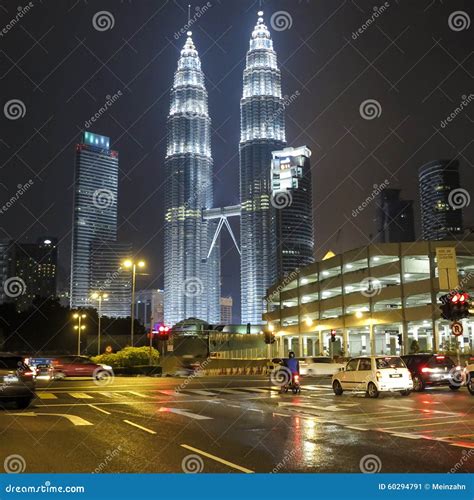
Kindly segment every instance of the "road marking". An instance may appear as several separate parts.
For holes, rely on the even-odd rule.
[[[76,399],[93,399],[93,397],[85,393],[81,392],[71,392],[68,394],[72,397]]]
[[[44,392],[46,393],[37,393],[36,395],[39,399],[44,400],[59,399],[52,393],[48,393]]]
[[[360,431],[365,431],[370,430],[365,428],[354,426],[345,426],[346,428]]]
[[[165,407],[161,407],[158,412],[166,412],[173,413],[184,416],[194,419],[198,420],[202,420],[213,419],[212,417],[208,417],[203,415],[193,413],[183,409]]]
[[[24,413],[10,413],[10,415],[19,416],[37,417],[38,416],[56,416],[68,419],[73,425],[78,426],[84,426],[93,425],[92,423],[78,416],[68,414],[48,413],[44,413],[26,412]]]
[[[103,409],[92,404],[87,405],[90,406],[92,408],[93,408],[98,411],[108,415],[111,415],[111,413]]]
[[[184,389],[188,392],[195,394],[207,396],[216,396],[216,393],[205,390],[195,389]]]
[[[276,412],[271,413],[275,416],[275,415],[278,416],[291,418],[294,416],[290,415],[284,414]]]
[[[201,450],[185,444],[181,444],[181,447],[202,455],[206,457],[221,463],[235,469],[245,473],[255,473],[251,470],[238,465],[216,456]]]
[[[157,434],[155,431],[148,429],[135,423],[128,420],[123,420],[123,422],[140,429],[148,433],[153,434]]]
[[[457,424],[460,422],[456,421],[452,421],[448,422],[444,421],[443,422],[439,422],[422,424],[412,424],[399,426],[385,427],[383,429],[387,430],[399,428],[423,427],[441,425]]]
[[[247,391],[253,392],[256,393],[263,393],[268,394],[268,389],[254,388],[246,387],[248,388],[242,388],[242,390]]]
[[[312,405],[304,403],[300,404],[288,402],[279,402],[278,405],[281,406],[300,408],[307,409],[311,409],[327,411],[335,412],[340,411],[344,411],[342,410],[346,409],[339,406],[333,405],[324,406]],[[351,404],[351,406],[356,406],[356,404]]]
[[[158,390],[157,392],[167,395],[182,396],[184,395],[179,393],[174,390]]]
[[[142,398],[149,398],[152,397],[138,392],[132,391],[127,391],[131,394]]]
[[[246,394],[241,392],[241,391],[234,389],[226,388],[222,388],[218,391],[222,393],[235,394],[243,395]]]

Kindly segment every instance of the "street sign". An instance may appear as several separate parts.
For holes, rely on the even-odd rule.
[[[105,351],[107,354],[111,354],[113,351],[113,350],[112,346],[108,345],[105,349]]]
[[[459,288],[459,283],[457,266],[456,255],[456,251],[454,247],[436,247],[436,257],[438,270],[439,284],[439,289],[442,290],[448,291]]]
[[[456,321],[451,324],[451,326],[452,334],[456,336],[461,336],[463,333],[463,327],[462,323]]]

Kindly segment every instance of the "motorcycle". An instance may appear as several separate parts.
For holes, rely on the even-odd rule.
[[[288,384],[283,385],[281,389],[281,393],[286,392],[291,389],[294,395],[295,394],[299,394],[301,391],[300,378],[299,374],[295,373],[293,373],[291,377],[291,379]]]

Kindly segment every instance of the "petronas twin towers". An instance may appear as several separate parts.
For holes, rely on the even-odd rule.
[[[199,57],[190,32],[181,52],[171,92],[171,104],[168,119],[168,139],[165,166],[168,182],[165,203],[165,323],[172,325],[191,316],[214,324],[220,322],[220,250],[218,244],[211,245],[217,228],[216,219],[205,218],[205,211],[213,207],[213,161],[211,153],[210,122],[204,78]],[[259,12],[258,21],[252,33],[243,78],[243,95],[241,101],[240,179],[241,206],[241,291],[242,323],[262,323],[263,301],[266,290],[276,279],[276,240],[273,221],[275,216],[271,200],[270,165],[273,151],[285,146],[284,107],[281,94],[281,79],[270,33],[262,18],[263,13]]]

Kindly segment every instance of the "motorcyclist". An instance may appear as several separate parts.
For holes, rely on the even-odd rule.
[[[289,356],[284,362],[284,366],[289,369],[292,374],[292,376],[297,375],[299,375],[300,371],[299,360],[295,357],[295,353],[292,351],[289,352]]]

